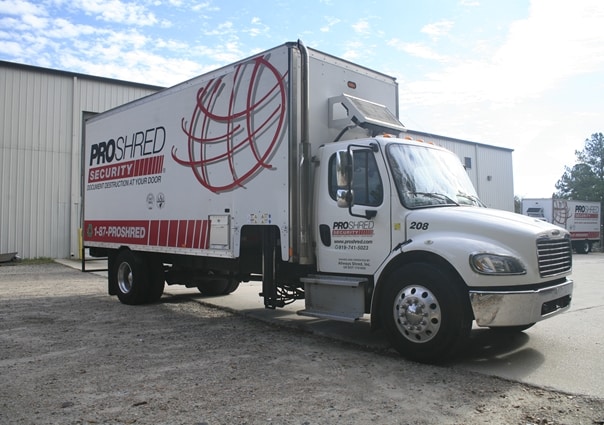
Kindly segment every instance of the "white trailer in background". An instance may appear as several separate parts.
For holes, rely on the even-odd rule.
[[[465,344],[474,320],[479,326],[519,331],[569,308],[572,294],[570,237],[566,230],[516,214],[483,208],[459,159],[445,148],[398,137],[406,130],[398,120],[398,87],[394,78],[306,47],[301,42],[285,44],[86,120],[85,131],[85,186],[83,238],[92,255],[109,257],[108,292],[127,304],[155,303],[162,295],[165,283],[198,288],[204,295],[229,294],[245,281],[261,280],[265,307],[273,309],[302,298],[305,302],[304,315],[352,322],[368,313],[373,327],[385,327],[392,343],[404,356],[421,361],[446,360]]]
[[[585,254],[591,252],[593,244],[600,242],[601,234],[601,206],[599,202],[564,200],[566,199],[538,198],[522,199],[522,211],[524,215],[540,219],[564,228],[570,232],[573,249],[578,253]]]

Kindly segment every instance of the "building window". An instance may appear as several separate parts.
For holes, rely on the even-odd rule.
[[[472,162],[470,157],[464,157],[464,167],[467,169],[471,169],[472,167]]]

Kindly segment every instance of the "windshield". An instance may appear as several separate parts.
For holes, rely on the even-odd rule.
[[[402,204],[408,209],[455,205],[482,205],[468,176],[459,159],[451,152],[424,146],[400,144],[390,144],[387,148],[388,159],[394,178],[398,194]]]

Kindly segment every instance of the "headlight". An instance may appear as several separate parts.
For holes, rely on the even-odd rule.
[[[484,253],[475,254],[470,257],[470,264],[473,270],[479,274],[494,275],[518,275],[525,274],[526,270],[522,263],[516,258],[507,256]]]

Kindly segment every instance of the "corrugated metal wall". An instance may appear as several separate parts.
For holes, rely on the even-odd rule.
[[[514,196],[513,179],[512,150],[432,134],[410,130],[408,130],[408,135],[450,150],[458,156],[463,164],[469,161],[467,171],[470,178],[477,191],[479,197],[488,207],[510,211],[514,212]]]
[[[72,255],[78,256],[78,231],[80,215],[81,141],[83,112],[100,112],[154,92],[156,88],[31,67],[0,62],[0,253],[17,252],[23,258],[49,257],[56,258],[66,258]]]
[[[511,154],[501,150],[492,149],[484,145],[477,145],[476,149],[477,179],[477,189],[481,195],[481,199],[487,206],[514,212],[513,168]]]

